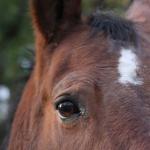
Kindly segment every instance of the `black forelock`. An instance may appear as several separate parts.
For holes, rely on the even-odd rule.
[[[89,17],[88,23],[91,27],[92,29],[92,33],[91,31],[92,36],[94,36],[98,34],[96,33],[102,32],[108,37],[113,40],[118,41],[124,43],[124,42],[127,43],[131,44],[135,46],[137,43],[137,36],[134,25],[131,21],[124,19],[115,15],[111,13],[101,12],[93,14],[90,18]]]

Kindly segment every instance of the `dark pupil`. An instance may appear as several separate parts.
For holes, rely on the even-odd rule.
[[[79,110],[77,106],[71,102],[67,101],[69,102],[63,102],[59,104],[57,109],[58,109],[60,114],[64,117],[69,117],[75,114],[79,113]]]

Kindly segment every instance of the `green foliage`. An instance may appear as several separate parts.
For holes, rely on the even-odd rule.
[[[0,1],[0,19],[1,17],[0,24],[0,82],[8,84],[8,85],[11,84],[11,81],[21,76],[22,76],[22,70],[20,69],[20,65],[18,62],[20,55],[22,55],[26,48],[33,43],[33,39],[32,30],[31,26],[29,22],[28,11],[27,1],[23,0],[6,0],[4,1]]]
[[[112,10],[118,12],[123,12],[124,8],[126,8],[131,0],[83,0],[83,8],[85,12],[86,13],[87,13],[91,12],[93,8],[95,8],[107,10]]]

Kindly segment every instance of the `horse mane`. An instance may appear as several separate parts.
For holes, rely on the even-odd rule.
[[[125,45],[129,45],[136,46],[137,44],[137,37],[138,37],[134,23],[126,19],[116,15],[114,13],[110,12],[96,12],[89,17],[88,22],[88,23],[91,27],[91,35],[92,37],[97,35],[100,31],[101,32],[112,40],[115,41],[122,43],[125,43]]]

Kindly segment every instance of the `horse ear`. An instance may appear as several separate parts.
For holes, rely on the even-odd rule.
[[[69,28],[76,24],[80,22],[81,10],[81,0],[30,0],[31,3],[30,4],[31,11],[33,22],[33,24],[35,28],[35,30],[41,33],[45,39],[45,40],[49,41],[54,40],[61,36],[60,34],[61,34]]]

